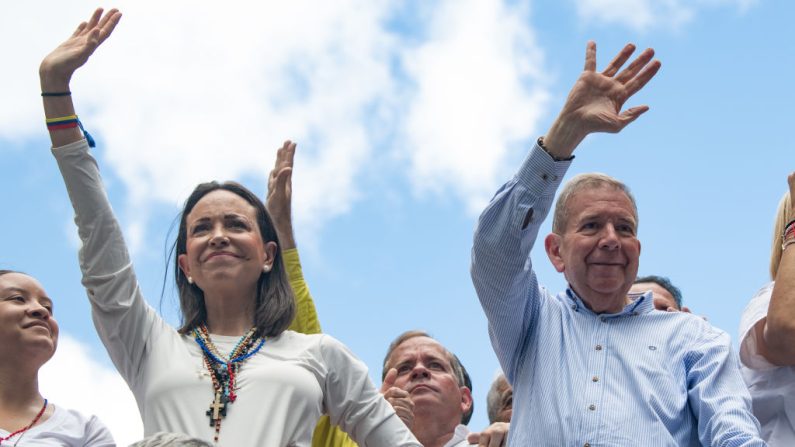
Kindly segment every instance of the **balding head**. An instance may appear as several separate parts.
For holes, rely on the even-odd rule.
[[[472,386],[468,374],[458,358],[446,348],[424,331],[412,330],[400,334],[390,345],[384,359],[382,373],[382,381],[385,377],[390,368],[398,369],[398,378],[395,385],[410,391],[417,381],[423,380],[415,374],[425,374],[425,369],[432,376],[449,374],[458,392],[452,388],[439,388],[456,395],[446,396],[448,404],[462,400],[469,402],[462,405],[451,405],[451,409],[455,408],[460,414],[457,422],[466,425],[471,418],[474,407],[471,397]],[[443,360],[441,365],[430,365],[426,362],[435,360]],[[463,387],[465,392],[461,395]]]

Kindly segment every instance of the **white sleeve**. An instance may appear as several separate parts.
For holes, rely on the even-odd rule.
[[[108,428],[95,416],[92,416],[86,425],[85,440],[84,447],[115,447],[116,444]]]
[[[321,344],[321,353],[327,368],[324,396],[324,405],[332,423],[339,426],[346,432],[362,447],[384,447],[407,446],[422,447],[395,412],[391,406],[378,391],[368,376],[368,368],[341,343],[332,337],[324,335]]]
[[[140,290],[120,227],[109,202],[96,161],[91,154],[85,139],[68,145],[51,149],[60,170],[75,213],[75,221],[82,244],[79,254],[82,282],[90,299],[95,327],[115,366],[131,388],[135,388],[140,378],[141,369],[154,331],[170,328],[145,301]]]
[[[740,359],[742,364],[749,369],[758,370],[768,370],[777,368],[777,366],[771,363],[763,356],[759,353],[757,336],[755,328],[757,324],[766,318],[774,283],[771,282],[760,290],[751,300],[745,309],[742,314],[738,333],[740,338]]]

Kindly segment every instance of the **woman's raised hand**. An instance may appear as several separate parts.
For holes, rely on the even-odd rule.
[[[88,22],[82,22],[70,37],[44,58],[40,66],[40,74],[42,91],[49,92],[64,91],[68,90],[70,80],[74,72],[86,62],[100,44],[108,38],[121,18],[121,13],[116,9],[112,9],[103,15],[103,8],[98,8],[94,12]]]
[[[268,190],[266,202],[266,206],[273,220],[275,229],[282,245],[282,249],[296,248],[292,225],[291,211],[292,195],[292,175],[296,144],[288,139],[277,152],[275,164],[268,178]]]

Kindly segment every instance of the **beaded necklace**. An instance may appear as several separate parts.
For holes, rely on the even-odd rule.
[[[0,437],[0,442],[6,441],[13,437],[17,435],[21,435],[14,445],[16,445],[25,433],[28,430],[36,424],[42,416],[46,409],[48,404],[48,400],[44,398],[44,403],[41,409],[29,425],[10,434],[4,437]]]
[[[211,378],[214,391],[214,399],[206,413],[209,418],[210,426],[215,428],[214,442],[218,443],[221,421],[226,416],[227,404],[234,403],[237,397],[236,377],[239,373],[240,365],[260,350],[265,342],[264,337],[255,337],[256,329],[252,328],[242,337],[238,341],[226,360],[220,353],[212,342],[207,327],[203,324],[193,330],[194,338],[203,351],[203,362]]]

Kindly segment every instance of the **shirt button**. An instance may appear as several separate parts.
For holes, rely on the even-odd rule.
[[[600,345],[596,345],[595,348],[596,351],[600,351],[602,350],[602,346]]]
[[[591,447],[590,443],[586,442],[583,447]]]
[[[544,180],[548,180],[548,174],[544,173],[541,176],[542,179]]]
[[[601,322],[605,323],[606,322],[606,318],[604,317],[600,317]]]
[[[571,307],[571,309],[574,309],[572,310],[576,309],[577,305],[576,307],[576,304],[572,304]]]
[[[599,380],[600,379],[596,376],[593,376],[592,379],[593,382],[598,382]]]
[[[589,405],[588,409],[592,411],[595,411],[596,410],[596,406],[594,404],[590,404],[592,405]]]

